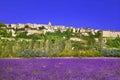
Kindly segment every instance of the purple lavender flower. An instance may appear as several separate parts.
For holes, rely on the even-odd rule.
[[[69,59],[61,58],[62,59],[58,58],[42,58],[38,59],[0,59],[0,80],[120,80],[120,59],[119,59],[113,58],[115,59],[103,58],[94,59],[84,58],[67,58]]]

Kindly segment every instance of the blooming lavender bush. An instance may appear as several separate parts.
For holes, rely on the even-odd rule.
[[[0,80],[120,80],[120,59],[104,59],[106,58],[99,59],[101,58],[96,59],[92,59],[86,58],[87,59],[81,58],[82,59],[76,58],[70,58],[66,59],[54,58],[42,58],[40,59],[0,59]]]

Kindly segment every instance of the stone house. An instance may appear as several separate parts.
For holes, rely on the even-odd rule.
[[[120,36],[120,32],[116,31],[112,31],[108,30],[105,31],[106,30],[102,31],[103,37],[109,37],[114,38],[118,36]]]
[[[32,29],[28,29],[26,30],[27,34],[27,35],[38,34],[43,34],[43,31]]]

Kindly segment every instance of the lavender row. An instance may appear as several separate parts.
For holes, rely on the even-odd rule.
[[[0,59],[0,80],[120,80],[120,59],[104,59],[101,58],[97,59],[83,59],[85,58],[80,59],[78,58],[74,59],[70,58],[66,59],[49,58],[47,59]]]

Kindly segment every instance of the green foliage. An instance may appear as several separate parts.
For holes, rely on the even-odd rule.
[[[0,27],[6,27],[6,25],[1,22],[0,23]]]
[[[16,38],[27,38],[28,36],[27,37],[26,32],[20,32],[22,33],[17,34]]]
[[[0,50],[1,48],[0,53],[0,57],[13,57],[13,46],[11,46],[15,43],[13,41],[9,42],[11,41],[6,41],[0,40]]]
[[[66,39],[70,39],[70,38],[72,34],[73,33],[69,30],[63,32],[57,31],[56,31],[52,33],[48,32],[45,34],[46,38],[52,37],[61,38],[65,37]]]
[[[29,25],[25,25],[25,28],[29,28]]]
[[[39,49],[36,51],[31,50],[33,51],[31,51],[27,49],[25,49],[22,53],[21,51],[20,57],[30,58],[33,57],[45,57],[45,53],[41,52]]]
[[[40,39],[44,39],[44,35],[42,34],[35,34],[27,36],[28,38],[29,39],[36,40]]]
[[[17,28],[14,30],[19,31],[25,31],[25,28],[21,28],[19,29]]]
[[[39,26],[39,30],[47,29],[43,26],[41,26],[40,28]]]
[[[12,37],[12,33],[10,32],[8,33],[6,28],[0,28],[0,35],[3,37]]]
[[[106,45],[108,45],[108,47],[115,48],[120,48],[120,38],[118,37],[114,39],[108,39]]]
[[[22,38],[35,40],[42,39],[46,38],[45,37],[45,35],[41,34],[37,34],[27,35],[27,32],[19,32],[21,33],[17,34],[16,38]]]
[[[50,38],[45,41],[44,40],[38,41],[18,41],[20,40],[16,41],[10,41],[0,40],[0,57],[20,57],[18,56],[23,57],[27,57],[25,58],[34,57],[104,57],[102,56],[109,57],[120,57],[120,49],[104,49],[102,50],[102,54],[97,50],[86,48],[88,49],[80,49],[85,47],[81,46],[82,45],[84,44],[79,45],[79,42],[72,43],[71,41],[62,39],[63,38],[56,38],[48,37]],[[73,50],[70,48],[74,46],[75,48],[75,45],[78,49]]]
[[[63,52],[58,55],[61,57],[101,57],[102,55],[98,52],[100,51],[92,50],[65,50],[67,49],[63,50]]]
[[[71,29],[66,30],[68,31],[63,32],[63,36],[64,34],[66,38],[69,39],[71,38],[69,37],[71,37],[73,32],[72,31]]]
[[[49,57],[51,56],[55,56],[59,53],[62,52],[65,47],[65,45],[64,40],[59,38],[60,39],[50,38],[48,39],[50,40],[46,40],[45,45],[45,52]]]
[[[72,46],[74,49],[75,50],[85,50],[89,49],[89,47],[85,45],[87,44],[80,42],[76,41],[72,41]]]
[[[85,36],[83,36],[79,33],[73,33],[72,32],[71,37],[75,37],[82,38]]]
[[[115,49],[117,48],[113,49],[115,48],[107,48],[102,50],[102,55],[106,57],[120,57],[120,49]]]
[[[97,31],[96,33],[95,31],[95,37],[98,38],[102,37],[102,32],[101,31]]]
[[[93,33],[91,32],[88,33],[89,36],[82,36],[83,39],[87,41],[87,47],[88,45],[90,50],[91,49],[95,48],[95,35],[91,34]]]

